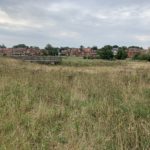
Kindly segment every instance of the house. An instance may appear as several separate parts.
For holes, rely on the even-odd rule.
[[[24,56],[25,55],[36,56],[41,55],[41,50],[33,48],[0,48],[0,55],[6,56],[4,55],[9,56],[20,55]]]
[[[70,56],[77,56],[77,57],[81,56],[81,50],[78,48],[74,48],[70,49]]]
[[[66,50],[62,50],[60,53],[61,56],[70,56],[70,49],[64,49]]]
[[[97,54],[96,50],[94,50],[91,48],[84,48],[82,52],[82,56],[84,57],[87,56],[85,57],[89,56],[94,58],[94,56],[95,58]]]
[[[96,50],[94,50],[90,48],[82,48],[84,49],[76,48],[69,48],[71,49],[62,50],[61,53],[62,56],[72,56],[81,57],[85,57],[92,56],[93,58],[96,57],[97,53]]]
[[[0,56],[3,55],[3,48],[0,48]]]
[[[5,56],[5,55],[10,56],[11,56],[12,52],[12,48],[0,48],[0,55]]]
[[[35,56],[42,55],[42,51],[39,49],[34,48],[30,48],[26,50],[26,55]]]
[[[143,49],[141,48],[128,48],[127,52],[128,56],[128,58],[132,58],[133,57],[137,54],[141,54],[143,51]]]
[[[147,50],[147,53],[150,54],[150,46]]]
[[[90,56],[92,51],[91,48],[83,48],[83,49],[81,53],[82,56]]]

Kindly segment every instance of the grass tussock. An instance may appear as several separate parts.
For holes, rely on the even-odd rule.
[[[125,150],[123,149],[149,150],[150,146],[150,64],[137,62],[125,62],[121,65],[115,64],[107,66],[102,65],[89,67],[49,66],[26,63],[9,59],[0,58],[0,149],[22,149],[26,150],[33,149],[70,149],[101,150]]]

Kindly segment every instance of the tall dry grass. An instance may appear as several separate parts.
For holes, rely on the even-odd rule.
[[[0,58],[0,149],[17,149],[22,150],[37,149],[42,150],[48,149],[91,150],[127,150],[131,149],[136,150],[149,150],[150,146],[150,63],[130,62],[117,63],[111,62],[102,62],[96,65],[94,64],[89,66],[69,67],[69,64],[64,66],[47,66],[43,65],[26,63],[9,59]]]

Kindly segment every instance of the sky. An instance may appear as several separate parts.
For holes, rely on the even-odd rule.
[[[145,47],[146,48],[150,46],[150,0],[0,0],[0,44],[4,44],[8,47],[18,44],[25,44],[31,46],[38,46],[42,48],[49,43],[54,46],[63,46],[78,47],[83,44],[86,47],[91,46],[95,46],[101,47],[108,44],[112,45],[127,46],[132,46],[132,45]]]

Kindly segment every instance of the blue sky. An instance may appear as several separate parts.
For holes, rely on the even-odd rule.
[[[34,45],[38,46],[42,48],[48,43],[49,43],[55,46],[63,46],[78,47],[81,45],[88,46],[92,46],[96,45],[100,47],[107,44],[116,45],[116,44],[121,46],[126,45],[126,46],[137,45],[145,47],[145,48],[150,46],[150,1],[146,0],[81,0],[14,0],[0,0],[0,44],[4,44],[10,47],[17,44],[22,43],[29,45]]]

